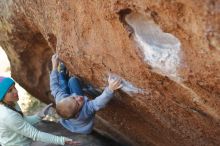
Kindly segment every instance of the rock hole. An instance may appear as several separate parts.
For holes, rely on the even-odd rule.
[[[48,40],[50,44],[52,49],[53,49],[54,53],[56,50],[57,40],[56,36],[52,33],[48,33]]]
[[[126,30],[130,33],[129,35],[130,38],[131,35],[130,34],[132,34],[133,32],[132,26],[131,28],[128,23],[125,21],[125,17],[132,12],[132,10],[128,8],[127,8],[125,9],[120,10],[117,14],[119,15],[119,19],[120,21],[124,26]]]

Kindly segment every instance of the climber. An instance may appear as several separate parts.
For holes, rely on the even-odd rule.
[[[52,104],[50,104],[44,108],[41,112],[38,112],[37,114],[30,116],[24,116],[17,102],[19,100],[17,90],[15,86],[15,83],[13,79],[6,77],[0,77],[0,132],[0,144],[3,146],[30,146],[33,140],[34,141],[38,141],[55,144],[60,145],[66,145],[64,144],[73,145],[77,145],[80,143],[66,137],[61,136],[57,136],[43,132],[37,130],[34,126],[36,124],[42,120],[48,113],[49,109],[51,108]]]
[[[75,133],[88,134],[92,132],[92,130],[94,123],[95,112],[105,107],[108,102],[112,99],[114,91],[122,87],[120,78],[115,78],[109,77],[108,81],[109,85],[105,89],[101,95],[92,100],[90,100],[85,96],[80,84],[79,78],[75,77],[71,77],[70,79],[65,81],[65,77],[61,77],[63,72],[61,69],[58,73],[58,71],[59,61],[58,56],[59,55],[55,54],[52,56],[52,71],[50,75],[50,87],[52,95],[55,97],[56,105],[56,109],[57,113],[63,118],[60,120],[60,124],[65,128],[70,131]],[[68,90],[66,89],[69,88]]]

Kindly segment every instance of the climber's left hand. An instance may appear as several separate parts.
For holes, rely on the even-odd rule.
[[[38,116],[42,119],[47,115],[48,115],[49,111],[53,104],[53,103],[50,104],[44,107],[41,111],[36,114]]]

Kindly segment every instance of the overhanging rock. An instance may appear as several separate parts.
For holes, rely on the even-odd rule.
[[[79,1],[43,0],[36,1],[24,0],[0,0],[0,44],[8,55],[11,65],[13,78],[33,95],[46,103],[52,102],[54,98],[50,95],[49,84],[50,59],[53,53],[57,52],[60,58],[68,68],[71,74],[75,74],[79,76],[85,81],[92,84],[100,90],[106,85],[106,77],[109,72],[115,73],[124,79],[128,89],[137,89],[145,92],[139,92],[128,94],[122,90],[116,93],[114,98],[104,110],[98,112],[98,121],[96,125],[97,130],[117,140],[126,142],[132,145],[165,145],[170,146],[175,145],[220,145],[220,128],[219,124],[220,116],[220,53],[219,34],[220,29],[219,0],[208,0],[202,1],[180,0],[172,1],[162,0],[158,1],[152,0],[133,0],[91,1],[83,0]],[[144,45],[141,45],[137,38],[139,35],[144,41]],[[147,50],[142,51],[147,44]],[[156,34],[157,38],[153,38]]]

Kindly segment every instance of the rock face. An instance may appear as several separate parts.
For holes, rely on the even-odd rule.
[[[220,0],[203,0],[198,1],[184,0],[142,0],[134,1],[117,0],[105,1],[95,0],[91,1],[83,0],[78,1],[44,0],[33,1],[29,0],[0,0],[0,44],[6,52],[10,60],[13,78],[33,95],[46,103],[53,101],[49,89],[49,70],[51,54],[58,52],[60,58],[66,65],[72,74],[76,74],[101,90],[106,84],[106,78],[108,71],[123,77],[124,88],[118,92],[106,108],[98,113],[96,126],[97,130],[119,141],[132,145],[165,145],[169,146],[176,145],[220,145],[220,36]]]

